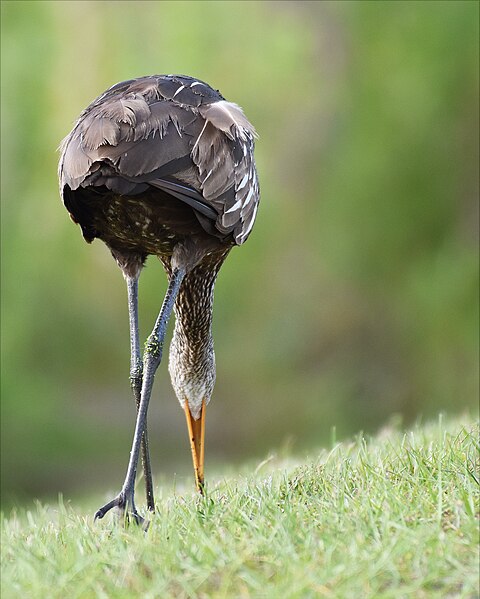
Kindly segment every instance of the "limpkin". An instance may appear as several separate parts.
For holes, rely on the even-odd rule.
[[[125,518],[132,517],[138,524],[144,521],[135,507],[134,486],[140,452],[144,474],[148,510],[155,511],[147,431],[147,412],[155,373],[161,361],[166,327],[173,308],[176,317],[169,358],[169,370],[174,391],[186,415],[197,490],[204,493],[204,446],[205,414],[215,383],[215,359],[211,329],[214,286],[219,269],[233,246],[243,244],[253,228],[259,201],[259,189],[254,157],[255,130],[237,104],[230,102],[204,82],[187,76],[157,75],[128,80],[114,85],[92,102],[81,114],[70,133],[62,142],[59,169],[60,190],[63,201],[73,221],[79,225],[87,243],[99,238],[108,246],[127,283],[131,354],[130,381],[137,408],[136,426],[125,480],[119,494],[96,512],[95,519],[101,518],[115,506]],[[138,279],[148,254],[160,258],[168,278],[168,288],[159,314],[141,356],[138,325]]]

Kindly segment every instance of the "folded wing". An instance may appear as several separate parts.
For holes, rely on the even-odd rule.
[[[63,142],[59,170],[62,194],[74,192],[79,188],[104,186],[119,195],[136,195],[152,186],[167,192],[174,198],[191,206],[205,230],[221,238],[231,236],[237,245],[243,243],[250,233],[256,214],[259,198],[258,183],[253,154],[255,132],[239,106],[224,100],[222,96],[204,83],[188,77],[170,76],[153,76],[121,83],[108,90],[91,104],[80,116],[72,131]]]

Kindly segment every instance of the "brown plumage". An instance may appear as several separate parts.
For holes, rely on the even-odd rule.
[[[259,199],[258,183],[253,155],[255,131],[239,107],[229,102],[205,83],[186,76],[160,75],[139,78],[117,84],[96,99],[83,111],[71,132],[62,143],[59,168],[60,190],[65,206],[89,243],[97,237],[105,242],[123,272],[128,287],[131,340],[131,382],[138,409],[137,423],[127,476],[120,494],[95,514],[100,518],[113,506],[141,521],[134,504],[133,487],[140,446],[147,488],[148,507],[154,509],[146,425],[146,414],[154,375],[161,358],[165,328],[173,305],[177,316],[170,351],[169,370],[175,392],[186,414],[198,489],[203,490],[203,437],[205,409],[211,397],[215,379],[215,362],[211,329],[214,283],[220,267],[232,247],[241,244],[248,238],[255,220]],[[138,338],[137,285],[142,267],[148,254],[159,256],[169,278],[169,289],[154,330],[148,341],[142,363]]]

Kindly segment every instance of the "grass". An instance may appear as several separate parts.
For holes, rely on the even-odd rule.
[[[2,598],[81,598],[256,597],[279,598],[338,597],[342,598],[437,597],[478,597],[478,519],[479,513],[478,426],[458,421],[440,421],[435,424],[419,427],[405,434],[387,429],[371,440],[360,435],[354,441],[341,443],[303,463],[267,461],[247,476],[210,481],[210,492],[205,499],[159,488],[158,509],[146,534],[132,525],[126,529],[108,519],[94,524],[91,515],[99,502],[94,501],[86,514],[69,505],[41,506],[32,511],[19,510],[2,518]]]

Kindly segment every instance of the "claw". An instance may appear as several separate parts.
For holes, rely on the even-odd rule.
[[[132,496],[131,500],[127,501],[124,494],[120,493],[118,496],[97,510],[94,516],[94,521],[101,519],[113,508],[117,508],[126,526],[128,524],[131,517],[135,523],[140,526],[146,531],[149,526],[149,522],[139,515],[137,511]]]

